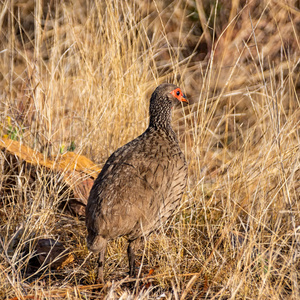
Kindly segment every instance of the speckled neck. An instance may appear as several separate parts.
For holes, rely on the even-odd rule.
[[[171,108],[172,110],[171,104],[167,97],[164,97],[155,93],[153,93],[150,102],[149,112],[150,118],[149,127],[153,127],[159,129],[168,130],[172,130],[171,125]]]

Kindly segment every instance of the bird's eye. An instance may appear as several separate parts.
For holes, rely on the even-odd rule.
[[[178,97],[180,95],[180,91],[177,91],[176,94]]]

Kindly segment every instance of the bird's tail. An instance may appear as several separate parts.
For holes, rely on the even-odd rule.
[[[101,236],[100,235],[96,235],[92,234],[89,233],[87,237],[87,246],[90,251],[96,253],[100,252],[105,251],[107,244],[107,240]]]

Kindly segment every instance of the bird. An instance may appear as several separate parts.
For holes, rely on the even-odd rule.
[[[129,265],[129,277],[136,277],[135,263],[134,242],[139,239],[147,236],[164,224],[172,216],[179,205],[187,183],[187,164],[183,153],[180,148],[176,135],[171,126],[172,109],[176,103],[189,101],[179,87],[170,83],[162,83],[154,91],[150,99],[149,112],[149,126],[141,135],[119,148],[108,158],[91,189],[86,207],[85,216],[87,231],[87,244],[88,250],[94,253],[99,253],[98,263],[97,282],[104,282],[104,265],[107,242],[124,236],[128,242],[127,252]]]

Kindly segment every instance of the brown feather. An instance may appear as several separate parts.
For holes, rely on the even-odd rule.
[[[87,243],[90,250],[94,252],[100,252],[104,256],[107,241],[123,236],[127,237],[129,244],[140,237],[146,236],[166,222],[176,209],[179,204],[186,185],[187,175],[187,168],[184,156],[180,148],[175,134],[171,127],[171,108],[177,99],[170,93],[179,87],[171,84],[163,84],[158,87],[153,94],[150,101],[150,123],[148,128],[143,134],[117,150],[109,157],[93,186],[91,190],[86,209],[86,224],[88,231]],[[100,277],[103,277],[104,257],[101,263]],[[132,254],[132,249],[128,249],[128,255]],[[130,258],[134,264],[134,259]]]

